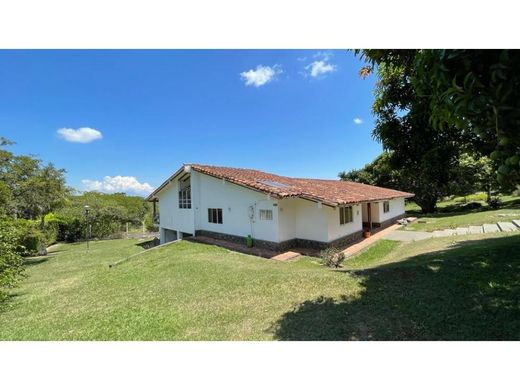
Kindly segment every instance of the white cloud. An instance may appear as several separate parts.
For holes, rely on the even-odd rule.
[[[336,70],[336,66],[323,60],[319,60],[311,63],[305,67],[307,74],[314,78],[315,78],[322,75],[333,72]]]
[[[154,187],[147,183],[141,183],[133,176],[104,176],[103,181],[84,179],[82,182],[86,191],[96,191],[109,193],[120,192],[124,192],[142,194],[147,194],[153,191]]]
[[[80,143],[89,143],[98,139],[102,139],[102,133],[96,129],[85,127],[76,129],[68,128],[61,128],[57,130],[58,136],[63,139],[69,142]]]
[[[240,73],[241,78],[245,81],[245,85],[248,86],[253,85],[251,86],[259,87],[266,84],[271,81],[275,79],[276,75],[281,74],[283,71],[279,65],[270,66],[258,65],[255,70],[251,69],[247,71]]]
[[[363,122],[363,120],[361,118],[357,117],[353,119],[353,122],[358,125],[362,124]]]
[[[313,56],[313,58],[319,58],[323,60],[323,61],[327,61],[331,59],[333,57],[333,53],[329,51],[322,51],[315,53]]]
[[[313,55],[314,61],[305,66],[305,72],[301,72],[305,77],[309,77],[317,78],[326,74],[336,71],[337,66],[331,63],[330,60],[333,56],[332,52],[325,51],[327,52],[318,52]]]

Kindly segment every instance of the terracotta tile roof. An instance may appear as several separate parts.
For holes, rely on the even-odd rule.
[[[195,164],[185,164],[196,171],[240,185],[269,194],[276,198],[298,197],[315,201],[334,206],[344,204],[372,201],[402,197],[411,197],[415,194],[385,188],[347,181],[299,178],[286,177],[251,169],[223,167]],[[150,200],[154,198],[156,193],[160,191],[168,181],[167,181],[151,194],[148,198]]]

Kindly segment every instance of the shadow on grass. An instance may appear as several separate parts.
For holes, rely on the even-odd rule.
[[[400,263],[349,274],[359,279],[364,289],[359,297],[343,297],[336,299],[325,297],[303,302],[292,310],[281,316],[271,329],[278,340],[520,340],[520,235],[458,243],[447,249],[410,258]]]

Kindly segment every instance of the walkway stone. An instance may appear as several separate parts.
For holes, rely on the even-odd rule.
[[[506,232],[514,231],[518,229],[517,228],[513,223],[509,222],[499,222],[497,223],[501,231]]]
[[[287,252],[282,253],[272,257],[270,258],[273,260],[285,261],[293,259],[301,255],[299,254],[301,253],[291,251],[287,251]]]
[[[469,226],[469,234],[482,234],[483,232],[483,227],[481,226]]]
[[[483,227],[484,233],[492,233],[499,232],[500,230],[497,224],[484,224]]]
[[[456,234],[459,235],[465,235],[469,233],[469,229],[465,227],[459,227],[454,230],[456,230]]]
[[[433,237],[433,233],[429,232],[415,231],[401,231],[397,230],[399,231],[394,231],[387,235],[385,238],[389,240],[398,241],[409,242],[413,241],[422,240]]]
[[[520,220],[513,220],[513,222],[512,220],[513,224],[520,228]]]
[[[441,237],[445,237],[453,235],[451,234],[453,233],[449,230],[438,230],[433,232],[433,237],[437,237],[435,238]]]

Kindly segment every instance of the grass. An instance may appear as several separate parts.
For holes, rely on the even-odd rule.
[[[505,196],[501,198],[502,202],[499,209],[491,209],[484,205],[476,210],[463,210],[464,205],[453,201],[438,202],[438,212],[431,214],[421,214],[417,205],[413,203],[408,203],[406,209],[408,214],[419,218],[417,222],[401,228],[402,230],[421,231],[431,231],[476,225],[477,226],[487,223],[505,222],[510,222],[514,219],[520,219],[520,197]]]
[[[460,238],[445,238],[406,243],[398,243],[382,240],[358,256],[346,260],[344,269],[336,271],[325,268],[312,259],[303,257],[293,262],[278,262],[232,252],[217,247],[183,241],[145,253],[110,269],[107,265],[125,256],[142,251],[135,240],[94,241],[88,254],[83,244],[61,244],[53,248],[49,256],[27,260],[27,277],[0,312],[0,339],[5,340],[347,340],[355,339],[407,340],[440,340],[520,339],[520,234],[502,235],[498,237],[467,241]]]

